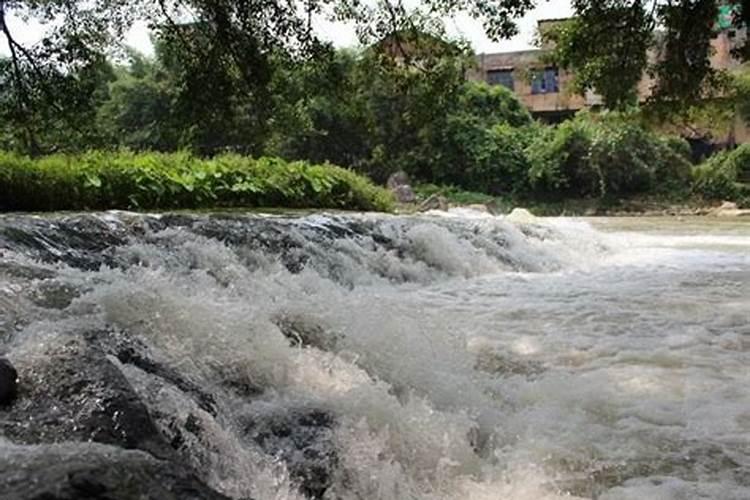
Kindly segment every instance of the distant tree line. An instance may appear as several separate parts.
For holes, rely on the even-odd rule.
[[[589,114],[552,129],[536,123],[509,90],[465,81],[474,57],[464,44],[446,42],[439,18],[465,9],[484,22],[489,36],[499,39],[516,33],[515,20],[539,3],[531,0],[470,1],[425,0],[413,8],[387,0],[372,5],[348,0],[311,0],[304,2],[247,0],[71,1],[0,0],[0,39],[5,41],[7,57],[0,58],[0,148],[34,156],[102,149],[169,152],[183,149],[205,158],[228,152],[343,165],[383,182],[395,170],[405,170],[417,180],[494,193],[600,196],[658,190],[675,185],[690,188],[685,143],[651,132],[641,113],[632,111],[636,86],[645,70],[659,77],[653,104],[667,114],[684,114],[685,109],[709,122],[734,111],[738,103],[728,97],[750,95],[748,84],[716,72],[707,62],[719,2],[703,0],[661,1],[573,1],[578,18],[546,34],[556,42],[555,62],[576,72],[576,91],[596,90],[615,113],[601,119]],[[364,49],[340,51],[321,41],[311,26],[314,15],[354,22]],[[135,21],[147,21],[153,33],[154,55],[149,57],[122,46],[119,41]],[[8,22],[12,17],[46,23],[47,29],[33,47],[19,44]],[[648,59],[646,51],[656,43],[654,31],[660,31],[658,59]],[[744,2],[732,13],[741,25],[747,12]],[[750,51],[738,46],[738,58]]]

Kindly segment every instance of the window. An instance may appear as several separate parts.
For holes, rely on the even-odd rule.
[[[511,90],[514,90],[513,69],[502,69],[500,70],[491,70],[487,71],[487,82],[491,85],[502,85]]]
[[[546,68],[542,70],[533,71],[532,76],[531,87],[532,94],[538,94],[555,93],[559,92],[558,76],[558,72],[557,68]]]

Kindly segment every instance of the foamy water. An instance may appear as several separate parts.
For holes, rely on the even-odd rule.
[[[199,418],[209,437],[189,445],[211,486],[234,498],[302,498],[283,461],[254,444],[242,430],[246,420],[310,407],[335,417],[329,439],[334,443],[338,464],[324,499],[486,499],[531,500],[567,498],[626,499],[750,499],[750,223],[502,218],[461,211],[407,218],[375,215],[307,216],[299,219],[244,217],[213,221],[207,216],[186,216],[186,220],[149,226],[140,215],[108,214],[100,218],[112,232],[125,232],[124,243],[111,248],[111,260],[100,267],[41,262],[32,247],[7,243],[0,258],[4,266],[36,266],[56,273],[47,280],[0,276],[0,327],[9,339],[4,348],[21,369],[69,332],[114,327],[143,338],[162,360],[193,376],[200,385],[217,396],[219,414],[212,417],[177,389],[156,385],[151,376],[130,365],[119,367],[153,412],[184,422],[190,415]],[[41,306],[32,299],[52,284],[78,290],[78,296],[61,308]],[[229,378],[263,388],[260,394],[244,399],[221,388]],[[311,337],[291,343],[280,326],[288,322]],[[247,238],[237,236],[262,221],[268,228]],[[283,242],[278,251],[254,244],[264,238]],[[44,240],[49,255],[62,253],[52,239]],[[18,446],[0,442],[0,453]]]

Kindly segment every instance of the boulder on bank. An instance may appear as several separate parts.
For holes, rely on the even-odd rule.
[[[416,196],[411,186],[407,185],[400,185],[391,190],[397,201],[401,203],[412,203],[416,201]]]
[[[394,195],[397,201],[401,203],[412,203],[416,201],[416,197],[412,188],[408,174],[402,171],[398,171],[390,176],[387,181],[387,186]]]
[[[733,202],[724,201],[722,205],[710,211],[709,215],[720,217],[729,217],[746,216],[750,216],[750,209],[742,209],[738,208],[737,204]]]
[[[418,207],[419,211],[440,210],[448,210],[449,206],[448,200],[443,196],[436,193],[432,195],[422,202]]]
[[[397,171],[389,176],[386,184],[388,188],[392,190],[400,186],[407,185],[411,185],[410,179],[407,173],[403,171]]]
[[[0,358],[0,406],[10,404],[15,398],[17,394],[17,380],[18,376],[15,368],[6,358]]]

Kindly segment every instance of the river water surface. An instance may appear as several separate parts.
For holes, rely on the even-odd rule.
[[[531,500],[566,498],[618,499],[750,499],[750,222],[707,219],[591,219],[500,217],[460,210],[412,217],[373,215],[242,216],[109,214],[0,217],[0,346],[20,368],[41,356],[41,349],[81,330],[118,329],[140,338],[158,356],[216,397],[218,411],[212,416],[177,388],[156,384],[152,375],[128,364],[117,365],[163,427],[199,420],[204,431],[201,439],[180,445],[210,486],[232,498],[422,499]],[[319,412],[321,428],[301,440],[258,440],[247,423],[280,418],[301,410]],[[305,466],[321,469],[318,487],[299,490]],[[243,394],[225,389],[239,380],[257,389]]]

